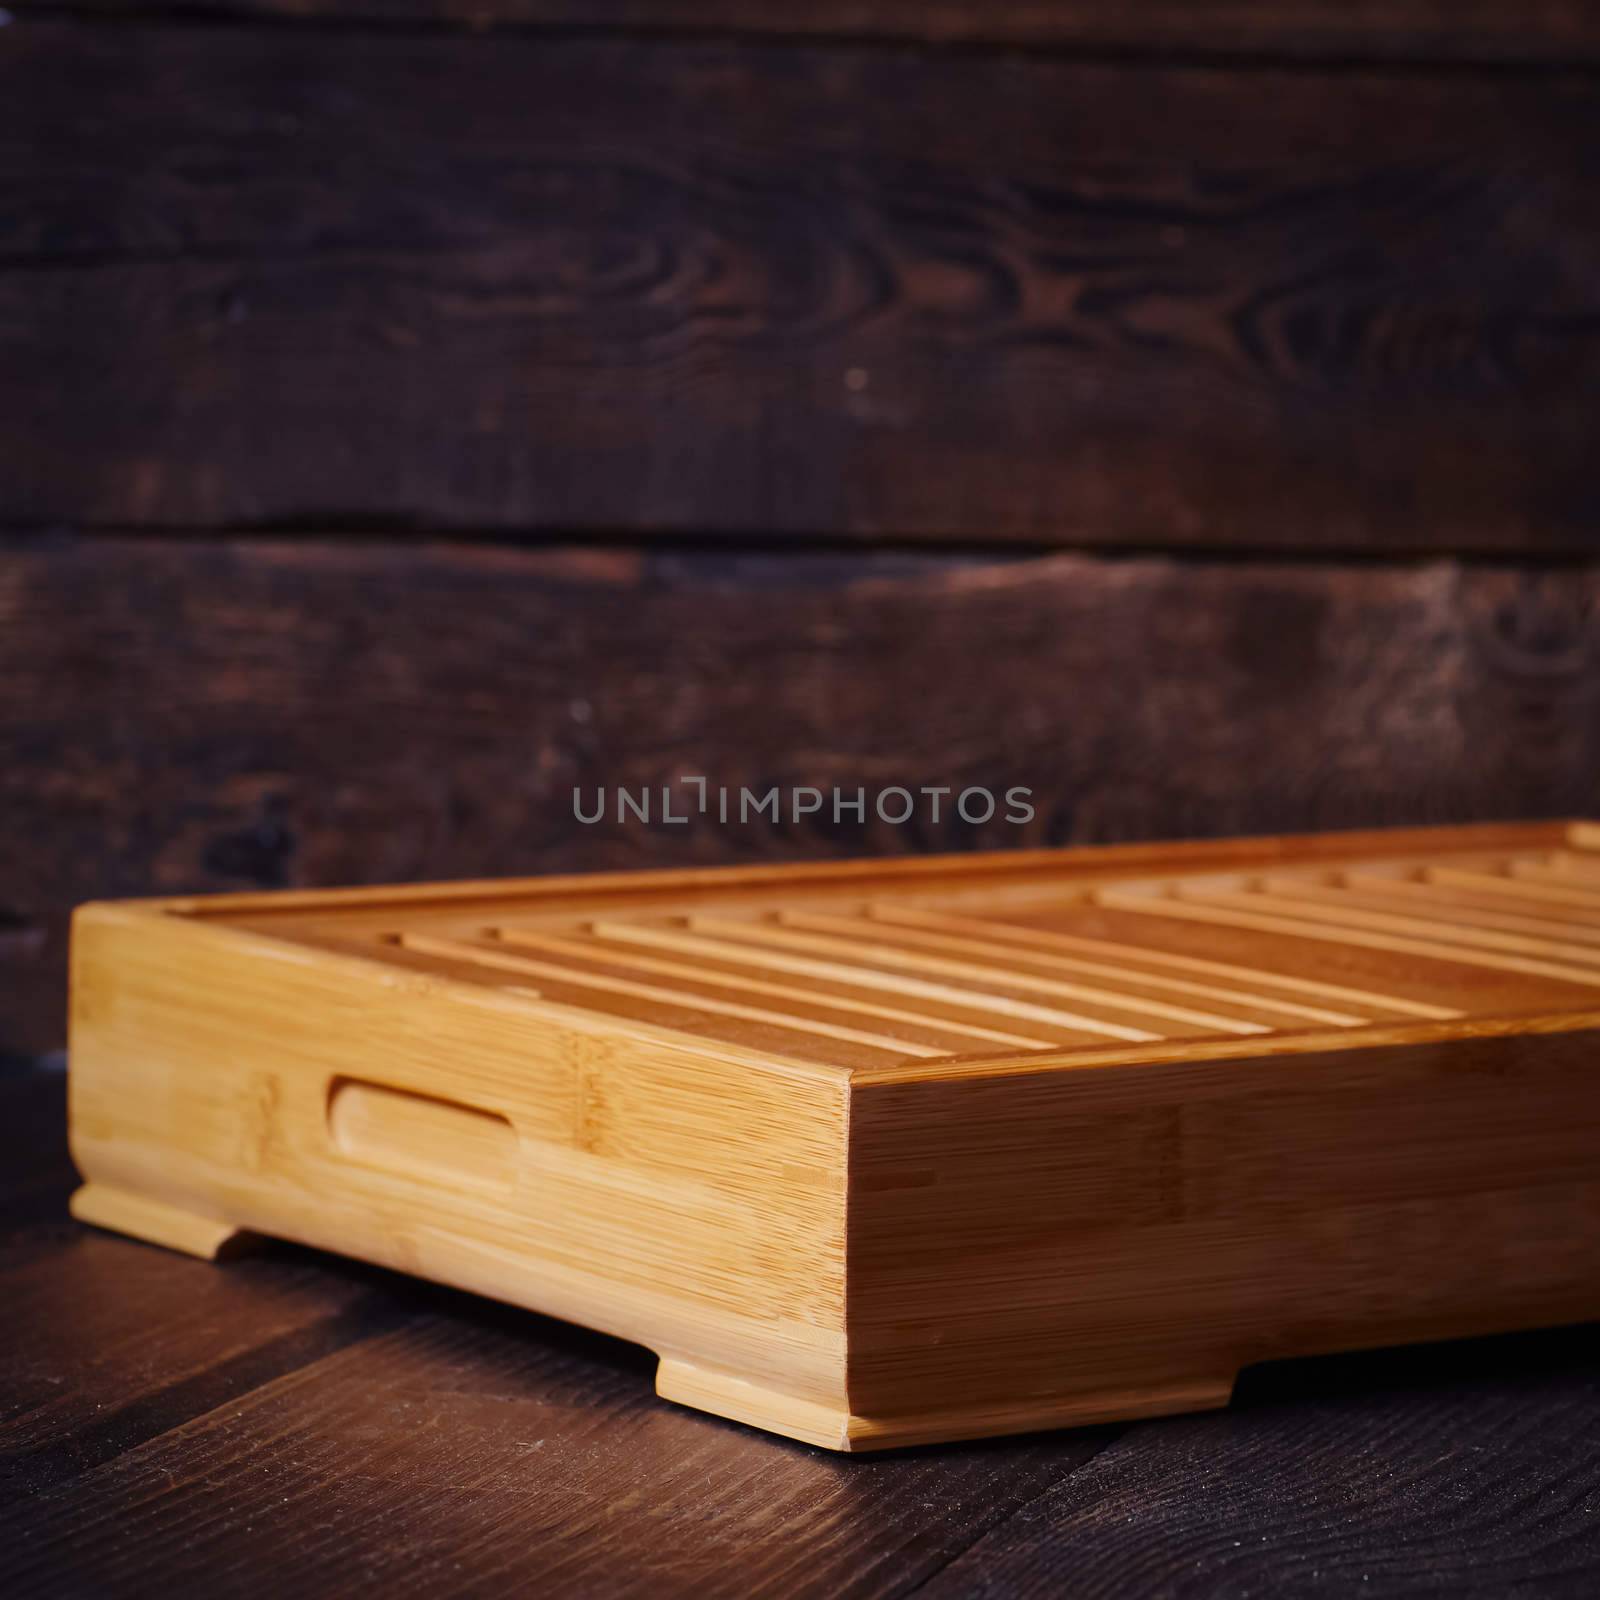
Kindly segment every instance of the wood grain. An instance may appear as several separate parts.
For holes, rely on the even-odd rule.
[[[258,1591],[264,1565],[292,1585],[328,1595],[367,1592],[375,1580],[404,1595],[482,1592],[481,1583],[603,1593],[744,1595],[760,1587],[801,1596],[897,1597],[1105,1445],[1111,1430],[845,1466],[821,1452],[781,1444],[650,1399],[646,1354],[599,1335],[304,1251],[277,1247],[217,1269],[66,1223],[67,1172],[54,1183],[55,1252],[21,1278],[1,1267],[0,1288],[26,1290],[27,1325],[14,1293],[0,1298],[0,1390],[10,1407],[47,1395],[49,1412],[31,1411],[32,1447],[0,1458],[0,1578],[8,1594],[136,1596],[171,1582],[208,1595]],[[0,1077],[0,1183],[25,1164],[39,1133],[61,1143],[63,1074],[16,1069]],[[287,1537],[282,1518],[293,1505],[304,1508],[303,1536]],[[320,1299],[328,1322],[307,1318]]]
[[[382,1581],[394,1594],[435,1600],[526,1586],[598,1596],[778,1593],[859,1600],[984,1594],[1196,1597],[1238,1592],[1409,1595],[1431,1584],[1471,1596],[1588,1596],[1600,1561],[1587,1503],[1595,1484],[1596,1369],[1593,1330],[1297,1364],[1258,1373],[1234,1413],[845,1462],[649,1402],[627,1348],[452,1295],[426,1321],[303,1369],[62,1487],[0,1512],[0,1569],[19,1598],[85,1591],[119,1600],[177,1581],[194,1593],[256,1594],[263,1564],[304,1592],[354,1596]]]
[[[353,34],[332,50],[313,28],[102,27],[20,18],[0,56],[0,148],[27,153],[0,167],[0,400],[12,445],[0,462],[0,521],[11,527],[473,530],[1319,549],[1594,550],[1592,392],[1600,376],[1600,246],[1589,177],[1600,154],[1600,99],[1589,74],[1443,74],[1094,65],[1006,54],[576,36]]]
[[[1473,1596],[1588,1596],[1600,1563],[1587,1508],[1595,1489],[1597,1370],[1593,1329],[1280,1365],[1248,1372],[1232,1410],[1204,1417],[843,1461],[650,1401],[646,1357],[627,1346],[462,1296],[387,1278],[384,1289],[411,1319],[363,1343],[269,1373],[198,1414],[174,1403],[164,1424],[81,1473],[28,1491],[0,1477],[0,1570],[10,1595],[144,1597],[155,1591],[258,1595],[265,1572],[304,1592],[356,1595],[380,1582],[394,1595],[425,1600],[514,1588],[581,1589],[590,1596],[785,1593],[890,1600],[913,1593],[1144,1596],[1358,1592],[1388,1600],[1430,1586]],[[217,1269],[178,1260],[164,1296],[132,1291],[159,1252],[106,1238],[98,1292],[138,1304],[156,1366],[174,1347],[168,1328],[190,1319],[194,1286]],[[10,1114],[0,1128],[0,1181],[28,1157],[25,1123]],[[117,1388],[72,1359],[58,1373],[115,1409]],[[10,1382],[11,1322],[0,1342],[0,1389]],[[37,1078],[0,1083],[0,1092],[35,1093]],[[263,1264],[252,1259],[223,1270],[222,1284]],[[59,1071],[45,1077],[41,1104],[62,1087]],[[218,1334],[231,1297],[216,1298]],[[237,1319],[253,1298],[232,1298]]]
[[[1106,1433],[877,1462],[843,1462],[653,1401],[631,1351],[592,1336],[456,1298],[446,1313],[310,1366],[56,1494],[42,1495],[1,1522],[12,1596],[38,1596],[85,1588],[108,1597],[144,1594],[163,1576],[210,1595],[248,1590],[259,1534],[272,1527],[274,1583],[330,1596],[365,1593],[377,1582],[404,1594],[465,1595],[524,1588],[608,1596],[897,1596],[909,1592],[973,1539],[1032,1499],[1104,1444]]]
[[[224,924],[103,905],[84,909],[74,921],[71,1121],[74,1157],[87,1185],[73,1197],[74,1215],[176,1248],[210,1254],[186,1219],[266,1232],[511,1301],[650,1345],[662,1357],[661,1392],[688,1366],[772,1390],[800,1436],[826,1438],[843,1408],[844,1091],[836,1070],[779,1055],[764,1036],[694,1049],[649,1014],[620,1030],[516,987],[473,987],[334,952],[276,947],[289,959],[236,962],[238,940],[259,952],[263,941]],[[511,1147],[502,1171],[490,1172],[465,1137],[450,1148],[436,1135],[421,1166],[416,1140],[370,1130],[365,1144],[351,1148],[340,1085],[434,1110],[434,1117],[503,1122]],[[279,1020],[262,1030],[263,1002]]]
[[[474,27],[580,27],[587,30],[719,32],[784,38],[823,35],[959,44],[996,43],[1114,51],[1131,55],[1264,56],[1318,59],[1439,62],[1458,61],[1570,62],[1600,57],[1600,15],[1590,0],[1541,0],[1511,8],[1496,0],[1271,0],[1271,4],[1236,0],[1126,0],[1115,6],[1093,5],[1087,0],[814,0],[802,8],[735,0],[166,0],[162,14],[227,15]],[[73,9],[117,15],[149,9],[141,0],[83,0]],[[18,13],[55,10],[48,0],[18,0]]]
[[[65,1197],[77,1181],[66,1148],[66,1075],[55,1062],[31,1069],[23,1064],[0,1067],[4,1157],[0,1162],[0,1504],[26,1500],[306,1362],[397,1325],[401,1309],[383,1293],[384,1275],[271,1245],[227,1279],[169,1254],[87,1232],[67,1219]]]
[[[975,1543],[919,1591],[932,1600],[996,1593],[1028,1600],[1070,1591],[1083,1597],[1161,1596],[1181,1600],[1227,1595],[1405,1595],[1445,1593],[1489,1600],[1518,1595],[1580,1600],[1593,1592],[1600,1548],[1592,1507],[1595,1442],[1600,1423],[1594,1328],[1262,1368],[1250,1374],[1227,1418],[1188,1419],[1130,1430],[1086,1466]]]
[[[16,1046],[62,1042],[65,913],[75,901],[103,896],[1051,844],[1582,813],[1593,806],[1600,756],[1600,576],[1440,564],[1415,567],[880,557],[868,561],[359,545],[13,540],[0,559],[0,807],[0,907],[7,922],[4,1033]],[[732,786],[1024,785],[1034,789],[1035,823],[968,825],[947,808],[939,825],[835,824],[826,813],[779,825],[586,826],[573,819],[573,787],[661,785],[693,771]]]
[[[311,1360],[396,1324],[395,1305],[371,1289],[372,1276],[277,1248],[257,1262],[242,1263],[232,1279],[163,1251],[143,1247],[134,1255],[107,1237],[68,1225],[53,1227],[43,1247],[0,1271],[6,1333],[5,1404],[0,1410],[0,1498],[32,1495],[84,1472]]]
[[[256,1233],[323,1247],[632,1339],[657,1352],[659,1396],[813,1445],[859,1452],[1225,1406],[1241,1368],[1265,1358],[1576,1322],[1600,1314],[1600,1096],[1591,1066],[1600,1031],[1600,954],[1584,946],[1564,964],[1505,949],[1458,904],[1423,901],[1422,934],[1404,938],[1310,913],[1352,909],[1301,892],[1373,875],[1422,884],[1474,874],[1515,903],[1600,864],[1592,823],[1553,823],[658,873],[583,874],[456,884],[90,904],[72,919],[71,1123],[79,1219],[199,1256]],[[1185,930],[1184,960],[1213,960],[1210,919],[1242,903],[1250,943],[1204,1011],[1159,991],[1170,947],[1129,933],[1098,970],[988,934],[994,925],[1036,942],[1094,937],[1100,907]],[[1241,1015],[1283,972],[1284,921],[1317,997],[1349,947],[1389,957],[1362,998],[1380,1013],[1328,1021]],[[753,1007],[744,976],[638,954],[628,928],[727,953],[787,982]],[[944,1011],[918,1009],[927,999],[1062,1032],[974,1051],[969,1040],[929,1043]],[[916,1035],[840,1024],[833,991],[807,984],[842,975],[912,1007]],[[977,925],[960,940],[906,922],[925,911]],[[1600,934],[1600,893],[1580,913]]]

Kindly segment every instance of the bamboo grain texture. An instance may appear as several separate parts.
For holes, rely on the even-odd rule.
[[[393,1266],[636,1340],[659,1354],[658,1392],[670,1399],[832,1449],[872,1449],[1225,1405],[1240,1368],[1263,1359],[1580,1320],[1600,1314],[1600,1099],[1593,1069],[1600,1018],[1600,827],[1574,822],[750,869],[721,869],[94,904],[74,922],[71,1105],[78,1217],[207,1257],[274,1235]]]

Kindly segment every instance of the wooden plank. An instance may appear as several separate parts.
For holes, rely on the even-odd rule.
[[[1590,1508],[1597,1485],[1595,1435],[1600,1419],[1593,1328],[1265,1367],[1246,1376],[1232,1413],[1135,1428],[1077,1473],[969,1547],[918,1593],[930,1600],[953,1600],[979,1592],[1036,1600],[1068,1591],[1087,1600],[1126,1595],[1327,1594],[1587,1597],[1600,1564],[1600,1533]]]
[[[1339,60],[1565,62],[1600,57],[1600,11],[1588,0],[1537,0],[1511,9],[1498,0],[1272,0],[1272,4],[1241,4],[1236,0],[1134,0],[1110,7],[1077,0],[815,0],[801,8],[744,0],[288,0],[173,0],[164,13],[270,17],[493,27],[581,27],[587,30],[706,31],[785,38],[824,35],[961,44],[996,43],[1085,48],[1131,54],[1258,55]],[[77,9],[119,15],[138,8],[137,0],[88,0]],[[13,9],[25,15],[36,7],[21,0]]]
[[[0,525],[167,529],[466,529],[673,536],[860,537],[1146,547],[1594,550],[1593,391],[1600,379],[1600,235],[1589,180],[1600,155],[1600,96],[1589,73],[1435,73],[1114,64],[892,47],[355,30],[333,51],[316,29],[92,25],[18,19],[0,61],[0,307],[0,400],[12,445],[0,460]]]
[[[597,1595],[894,1596],[910,1592],[958,1551],[1076,1468],[1112,1436],[1106,1431],[853,1463],[668,1405],[651,1396],[649,1366],[630,1348],[529,1316],[458,1298],[446,1313],[315,1363],[81,1479],[67,1492],[46,1492],[0,1516],[0,1573],[9,1565],[9,1596],[78,1592],[131,1597],[174,1582],[191,1593],[226,1593],[243,1572],[269,1570],[284,1593],[348,1594],[390,1585],[414,1595],[516,1591]]]
[[[274,1245],[259,1258],[221,1268],[72,1225],[53,1229],[48,1244],[0,1270],[9,1331],[0,1363],[0,1501],[69,1481],[99,1464],[310,1361],[392,1327],[408,1313],[405,1302],[378,1286],[384,1275]]]
[[[1587,568],[1540,576],[1508,569],[1106,561],[1064,555],[1003,562],[950,557],[747,558],[367,544],[12,541],[0,559],[0,812],[0,907],[35,935],[4,965],[2,1038],[47,1049],[62,1042],[65,912],[88,897],[1036,845],[1584,813],[1592,810],[1600,759],[1594,661],[1600,658],[1600,575]],[[831,816],[657,825],[575,820],[572,790],[669,784],[687,772],[730,787],[1029,786],[1035,820],[968,825],[951,808],[903,827]]]
[[[0,1269],[38,1245],[40,1234],[55,1231],[65,1217],[64,1198],[76,1180],[66,1142],[66,1077],[61,1059],[57,1056],[37,1065],[27,1060],[0,1061],[0,1118],[12,1147],[0,1171]]]
[[[0,1503],[59,1484],[288,1370],[396,1325],[409,1311],[387,1275],[272,1245],[225,1274],[177,1256],[85,1229],[67,1218],[66,1197],[77,1181],[66,1154],[65,1075],[56,1061],[35,1068],[20,1064],[0,1069],[0,1298],[5,1308],[0,1346]]]

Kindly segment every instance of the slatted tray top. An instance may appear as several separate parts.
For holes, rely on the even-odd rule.
[[[1244,1041],[1333,1034],[1359,1044],[1363,1029],[1588,1010],[1600,1003],[1600,838],[1583,826],[1510,831],[1514,845],[1407,852],[1403,835],[1308,863],[1294,856],[1219,870],[1151,871],[1137,850],[928,864],[919,873],[849,866],[772,873],[636,876],[471,888],[189,903],[179,909],[283,940],[486,986],[615,1021],[852,1069],[1123,1049],[1132,1054],[1173,1041]]]

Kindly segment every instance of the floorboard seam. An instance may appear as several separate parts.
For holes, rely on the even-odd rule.
[[[942,1560],[935,1569],[917,1580],[910,1588],[890,1591],[893,1600],[910,1600],[994,1533],[1007,1525],[1023,1512],[1065,1485],[1133,1430],[1129,1428],[1119,1428],[1088,1455],[1073,1464],[1070,1470],[1049,1480],[1035,1493],[1022,1500],[1005,1513],[983,1527]]]
[[[417,1316],[416,1309],[394,1303],[390,1297],[376,1291],[331,1316],[280,1335],[101,1416],[72,1435],[0,1455],[0,1483],[10,1494],[47,1492],[103,1468],[277,1382],[304,1374],[327,1358],[385,1334]],[[194,1408],[180,1416],[161,1415],[187,1402]],[[239,1390],[224,1392],[232,1379],[240,1382]]]

